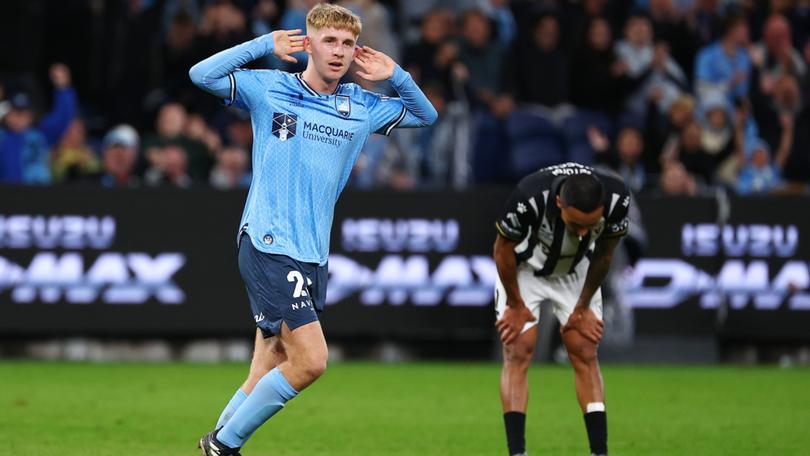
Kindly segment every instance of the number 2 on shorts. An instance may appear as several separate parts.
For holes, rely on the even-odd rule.
[[[304,279],[302,274],[298,271],[293,270],[288,273],[287,278],[288,282],[296,281],[295,289],[293,293],[293,298],[299,298],[307,295],[307,293],[304,289]]]

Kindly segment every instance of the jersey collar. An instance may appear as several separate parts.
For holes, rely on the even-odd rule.
[[[303,78],[302,72],[298,72],[300,73],[295,73],[296,78],[302,86],[310,95],[318,97],[326,97],[337,93],[341,85],[340,83],[337,84],[334,91],[330,94],[322,94],[313,89]]]

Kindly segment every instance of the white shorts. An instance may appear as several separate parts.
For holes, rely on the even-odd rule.
[[[544,303],[551,303],[554,313],[561,325],[565,325],[574,309],[578,300],[583,287],[589,262],[584,259],[577,267],[573,273],[558,277],[539,277],[534,275],[534,270],[526,265],[518,266],[517,282],[521,296],[525,304],[537,319],[531,322],[527,322],[521,332],[522,333],[539,323],[540,311],[540,305]],[[495,287],[496,320],[502,315],[506,308],[506,294],[499,277]],[[598,318],[602,321],[602,299],[600,287],[593,296],[590,304],[590,308]]]

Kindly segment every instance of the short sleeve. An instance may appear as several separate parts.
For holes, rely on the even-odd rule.
[[[363,91],[369,115],[370,131],[381,134],[387,135],[402,122],[405,117],[407,111],[401,99],[397,97],[390,97],[367,91]]]
[[[505,205],[501,216],[496,223],[496,228],[499,234],[512,241],[517,242],[521,242],[529,233],[532,227],[537,224],[538,216],[535,205],[525,195],[519,188],[516,188],[508,199]]]
[[[601,237],[604,238],[610,238],[621,237],[627,234],[629,229],[629,217],[628,219],[630,200],[630,194],[625,188],[622,192],[613,194],[611,199],[612,201],[610,211],[605,222],[605,228]]]

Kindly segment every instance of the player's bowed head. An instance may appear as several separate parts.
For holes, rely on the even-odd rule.
[[[560,211],[560,217],[569,231],[581,237],[585,236],[602,218],[604,210],[603,202],[604,189],[602,184],[594,174],[578,174],[570,177],[564,182],[560,192],[556,199],[556,203]]]

